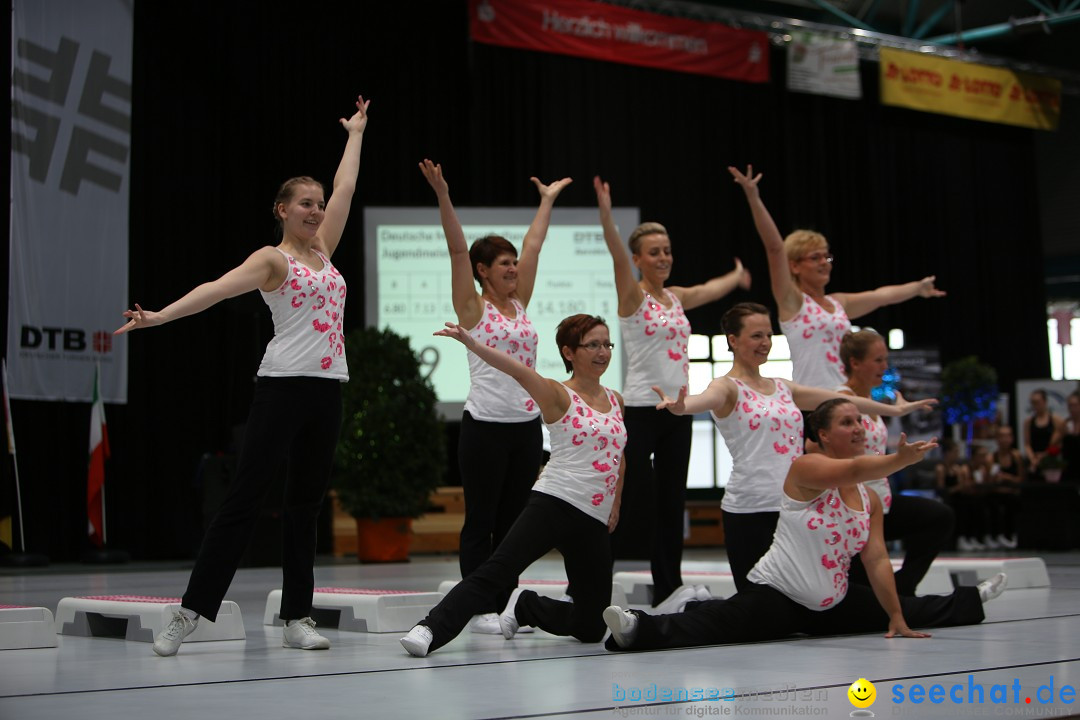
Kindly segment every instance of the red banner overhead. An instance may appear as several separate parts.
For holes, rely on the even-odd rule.
[[[735,29],[722,24],[674,18],[586,0],[470,0],[470,34],[473,41],[508,47],[540,51],[752,82],[767,82],[769,78],[767,35],[761,32]]]

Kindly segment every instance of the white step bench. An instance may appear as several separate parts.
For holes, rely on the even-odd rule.
[[[530,590],[542,596],[558,600],[562,600],[565,596],[568,585],[568,580],[538,580],[521,579],[518,584],[519,588]],[[623,586],[613,581],[611,603],[625,608],[627,598]],[[460,580],[445,580],[439,584],[439,593],[447,594]]]
[[[933,562],[933,567],[941,567],[949,573],[956,585],[975,585],[992,577],[999,572],[1005,572],[1008,576],[1007,589],[1038,588],[1050,587],[1050,580],[1044,559],[1035,557],[1022,558],[1018,557],[939,557]]]
[[[442,598],[442,593],[408,591],[323,587],[314,589],[311,616],[318,626],[358,632],[383,633],[408,631],[418,622],[423,619]],[[276,589],[268,594],[264,616],[264,625],[283,625],[280,614],[282,590]]]
[[[52,613],[49,609],[41,607],[29,607],[10,605],[0,605],[0,650],[40,648],[51,648],[57,646],[56,632]]]
[[[121,638],[131,641],[150,642],[172,621],[175,612],[180,609],[181,598],[171,598],[129,595],[66,597],[59,602],[56,615],[56,633],[75,636]],[[202,621],[185,642],[241,640],[246,638],[240,609],[235,602],[223,600],[215,622]]]

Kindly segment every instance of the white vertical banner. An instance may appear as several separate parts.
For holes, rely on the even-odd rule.
[[[788,90],[851,99],[861,99],[861,84],[859,74],[859,60],[856,42],[806,32],[795,32],[788,44],[787,75]]]
[[[120,325],[128,299],[128,248],[133,0],[14,0],[12,34],[12,115],[10,265],[7,354],[12,398],[71,401],[90,401],[96,362],[101,366],[103,399],[108,402],[126,402],[127,382],[126,342],[114,340],[111,331]]]

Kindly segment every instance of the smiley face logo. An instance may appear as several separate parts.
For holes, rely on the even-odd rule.
[[[876,690],[873,684],[864,678],[860,678],[851,685],[848,690],[848,698],[852,705],[857,708],[867,708],[871,706],[876,699]]]

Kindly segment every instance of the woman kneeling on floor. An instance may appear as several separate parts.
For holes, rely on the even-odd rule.
[[[938,445],[935,441],[908,443],[902,434],[896,454],[876,456],[864,455],[864,431],[857,408],[847,400],[833,399],[821,404],[807,419],[807,432],[824,450],[794,460],[785,480],[780,517],[771,548],[749,573],[750,587],[728,599],[689,603],[683,613],[654,616],[613,606],[604,611],[604,621],[612,631],[608,649],[642,650],[772,640],[800,633],[823,635],[887,630],[886,637],[930,637],[909,627],[939,627],[976,624],[984,620],[983,603],[1001,594],[1007,583],[1003,572],[976,587],[960,587],[947,596],[901,597],[897,594],[890,560],[883,540],[881,503],[876,494],[861,483],[891,474],[922,459],[926,452]],[[851,556],[860,554],[872,587],[847,584]]]

